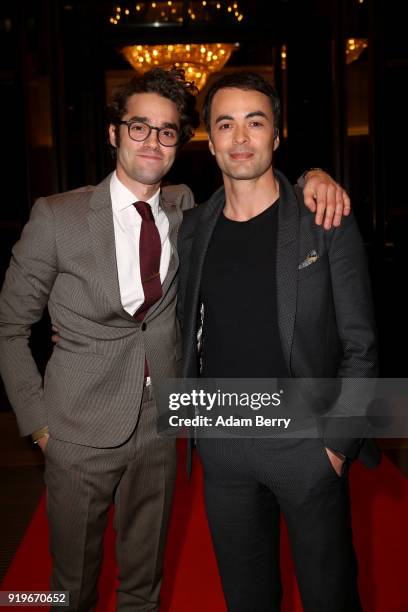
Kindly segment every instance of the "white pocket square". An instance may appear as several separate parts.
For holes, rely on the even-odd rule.
[[[299,264],[298,269],[300,270],[316,262],[319,257],[316,250],[313,250],[309,252],[307,256],[303,262]]]

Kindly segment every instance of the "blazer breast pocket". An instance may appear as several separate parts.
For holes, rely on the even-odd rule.
[[[327,272],[329,265],[327,255],[322,256],[318,257],[314,260],[309,262],[303,262],[299,265],[298,270],[298,277],[299,281],[304,281],[302,280],[308,279],[312,276]]]

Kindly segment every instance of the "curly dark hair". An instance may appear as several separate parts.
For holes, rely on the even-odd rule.
[[[257,73],[249,71],[240,71],[227,74],[218,79],[212,86],[207,93],[203,107],[203,116],[207,131],[210,135],[211,106],[214,96],[220,89],[231,88],[235,88],[248,91],[253,90],[265,94],[270,100],[274,119],[275,131],[275,136],[279,132],[278,127],[279,127],[281,108],[280,101],[275,89],[267,80]]]
[[[107,116],[108,124],[116,125],[126,113],[128,100],[132,95],[140,93],[155,93],[174,102],[180,114],[180,145],[190,140],[199,124],[199,114],[196,108],[196,98],[198,90],[194,83],[186,80],[184,70],[174,67],[167,69],[156,67],[141,75],[137,75],[127,82],[118,87],[113,91],[111,101],[107,108]],[[118,128],[116,128],[116,140],[119,136]]]

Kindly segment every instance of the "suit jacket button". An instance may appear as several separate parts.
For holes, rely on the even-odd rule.
[[[144,331],[147,329],[147,325],[144,321],[141,326],[141,330]]]

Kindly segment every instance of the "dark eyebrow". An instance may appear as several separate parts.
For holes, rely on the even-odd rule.
[[[257,111],[253,111],[249,113],[245,116],[246,119],[254,117],[262,117],[268,120],[269,120],[268,116],[262,111],[258,110]],[[235,117],[228,115],[222,115],[218,116],[215,122],[215,124],[216,124],[222,121],[227,120],[233,121]]]
[[[255,111],[251,112],[246,115],[246,118],[250,118],[259,116],[264,118],[268,120],[268,116],[262,111]]]
[[[144,116],[134,116],[127,120],[129,122],[133,122],[133,121],[145,123],[150,124],[150,120],[148,117]],[[164,128],[172,128],[178,131],[179,127],[175,124],[171,122],[165,122],[159,127]]]
[[[135,121],[140,122],[149,123],[149,118],[145,116],[133,116],[126,121]]]
[[[178,131],[179,129],[179,127],[175,124],[170,122],[166,122],[160,127],[168,128],[172,128]]]
[[[224,120],[233,120],[233,117],[228,115],[221,115],[219,116],[218,116],[215,122],[215,124],[216,124]]]

